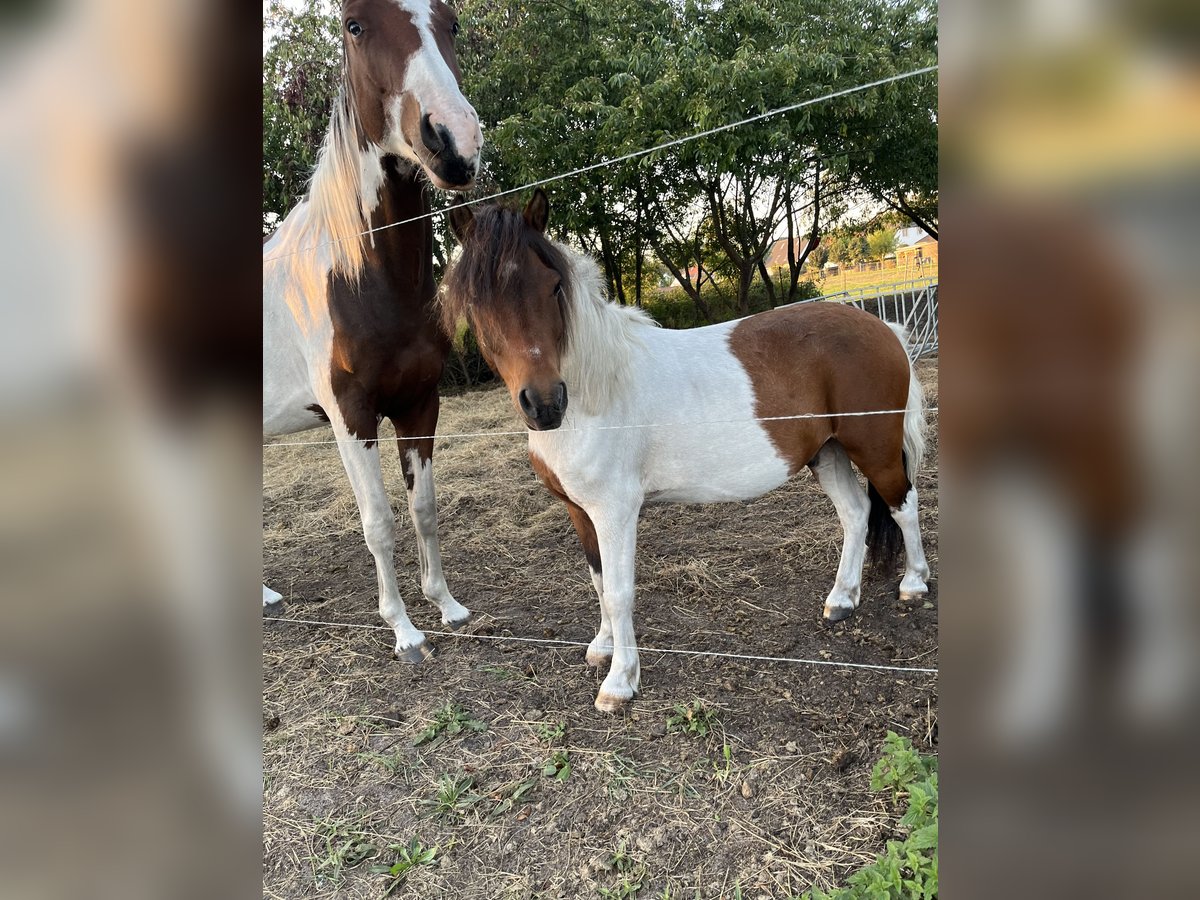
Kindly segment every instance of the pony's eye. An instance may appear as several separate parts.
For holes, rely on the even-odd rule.
[[[452,25],[451,30],[452,36],[457,36],[460,32],[460,25],[456,20]]]
[[[363,30],[361,25],[356,20],[349,20],[346,26],[347,30],[354,37],[360,36]]]

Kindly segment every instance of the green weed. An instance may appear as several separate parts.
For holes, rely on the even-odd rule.
[[[367,833],[354,829],[345,823],[332,820],[318,821],[314,837],[317,843],[316,853],[309,859],[313,864],[314,873],[318,879],[340,883],[344,870],[353,868],[374,857],[379,851],[378,846]]]
[[[471,790],[475,785],[475,779],[471,776],[455,776],[447,774],[439,779],[435,798],[417,801],[434,815],[441,818],[449,818],[457,815],[461,816],[484,798]]]
[[[648,873],[647,867],[633,858],[627,851],[625,843],[621,843],[608,860],[616,876],[616,883],[612,887],[598,886],[597,890],[600,896],[606,900],[628,900],[628,898],[635,898],[642,888]]]
[[[566,735],[566,726],[565,722],[560,721],[552,723],[540,723],[537,727],[537,731],[540,739],[548,745],[552,745],[557,741],[561,740]]]
[[[434,721],[413,738],[413,746],[428,744],[435,746],[449,737],[455,736],[465,731],[482,732],[487,730],[487,724],[481,720],[471,718],[460,705],[448,702],[436,711]]]
[[[565,781],[570,777],[571,769],[567,751],[561,750],[553,752],[551,756],[543,765],[542,774],[546,777],[553,778],[560,781]]]
[[[801,900],[932,900],[938,896],[938,783],[937,758],[918,754],[908,740],[890,732],[886,736],[883,755],[874,768],[871,778],[871,790],[891,792],[893,805],[905,798],[908,808],[898,824],[909,831],[904,841],[889,841],[884,852],[874,862],[851,875],[847,880],[848,886],[826,893],[816,889],[801,895]]]
[[[667,720],[668,729],[673,732],[680,732],[705,738],[719,723],[719,711],[709,707],[700,699],[696,699],[690,705],[678,704],[674,707],[674,712]]]
[[[388,850],[397,854],[396,862],[390,865],[379,865],[372,867],[372,872],[389,875],[390,880],[382,896],[390,896],[401,886],[412,869],[435,862],[438,851],[437,847],[425,847],[415,835],[407,845],[397,844],[389,845]]]

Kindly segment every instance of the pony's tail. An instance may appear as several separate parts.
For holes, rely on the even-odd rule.
[[[870,503],[867,538],[869,564],[877,571],[888,572],[895,567],[903,546],[903,535],[892,516],[891,509],[872,484],[868,483],[868,495]],[[903,422],[902,461],[909,484],[913,485],[923,460],[926,448],[924,392],[909,359],[909,383]],[[903,326],[888,323],[904,348],[907,357],[908,347],[908,336]]]
[[[909,380],[907,400],[903,422],[903,462],[910,485],[914,485],[926,451],[926,421],[924,392],[909,357]],[[908,355],[908,335],[903,326],[892,323],[887,323],[893,331]]]
[[[867,534],[868,561],[872,570],[884,574],[890,574],[898,562],[903,543],[902,531],[893,518],[891,509],[868,479],[867,491],[870,503]]]

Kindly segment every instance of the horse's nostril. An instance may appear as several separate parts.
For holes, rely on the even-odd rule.
[[[529,417],[534,417],[536,413],[536,408],[529,395],[529,393],[526,389],[522,389],[518,395],[518,402],[522,412]]]
[[[439,154],[444,147],[444,141],[438,133],[438,129],[433,126],[429,114],[421,116],[420,125],[421,140],[432,153]]]
[[[557,391],[557,406],[560,411],[562,411],[566,409],[568,397],[566,382],[560,382]]]

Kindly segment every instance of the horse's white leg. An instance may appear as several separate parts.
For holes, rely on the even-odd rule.
[[[586,652],[586,660],[589,665],[599,667],[608,661],[613,656],[613,628],[607,612],[604,600],[604,579],[602,573],[590,568],[591,579],[599,601],[600,613],[600,625],[597,633],[589,645]]]
[[[382,473],[378,446],[372,439],[369,444],[356,438],[331,415],[343,463],[358,504],[365,540],[376,564],[380,615],[393,629],[396,639],[395,651],[398,657],[409,662],[419,661],[429,652],[424,635],[412,625],[399,593],[394,565],[395,521]],[[375,438],[373,433],[362,437]]]
[[[633,622],[636,537],[638,504],[627,507],[605,509],[601,515],[593,515],[603,567],[602,592],[602,634],[606,618],[611,630],[612,658],[608,673],[595,700],[596,709],[607,712],[616,712],[636,693],[640,682],[640,668]]]
[[[262,586],[263,594],[263,606],[266,607],[282,600],[282,595],[263,584]]]
[[[835,441],[830,441],[823,446],[810,466],[818,482],[833,503],[844,531],[843,547],[834,585],[825,603],[823,616],[830,621],[838,621],[851,615],[860,602],[861,584],[870,504],[866,492],[856,478],[849,459],[843,447]]]
[[[406,477],[411,480],[408,498],[409,511],[416,533],[423,595],[440,610],[442,624],[456,628],[466,622],[471,611],[454,599],[448,588],[443,570],[437,533],[438,523],[432,459],[419,453],[414,447],[402,455]]]
[[[900,584],[899,594],[900,600],[912,600],[928,594],[927,582],[930,573],[923,549],[919,524],[917,491],[911,486],[901,507],[891,511],[892,517],[902,531],[905,549],[905,573]]]

